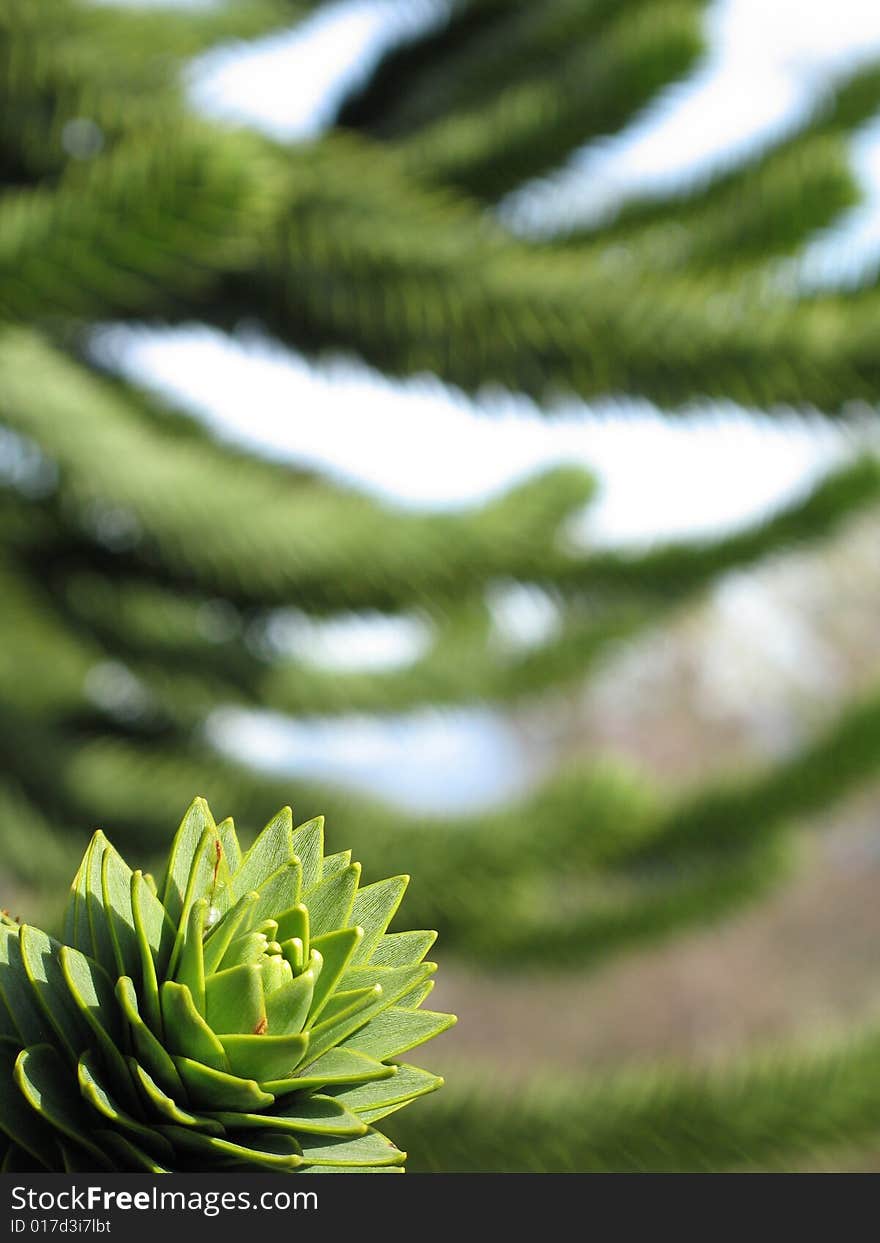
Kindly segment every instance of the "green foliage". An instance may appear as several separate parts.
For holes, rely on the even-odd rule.
[[[880,1095],[880,1036],[875,1027],[810,1048],[775,1053],[705,1073],[683,1072],[672,1066],[602,1080],[596,1076],[559,1076],[537,1080],[525,1091],[483,1082],[467,1073],[417,1116],[402,1118],[397,1136],[419,1156],[409,1167],[413,1171],[560,1172],[715,1172],[757,1169],[787,1171],[807,1167],[830,1154],[850,1154],[877,1144]]]
[[[511,806],[464,818],[419,818],[355,796],[300,783],[300,795],[311,802],[320,795],[346,838],[387,872],[409,867],[415,877],[409,907],[420,921],[440,928],[447,946],[479,962],[511,967],[553,959],[570,964],[601,961],[609,954],[714,917],[764,893],[795,861],[790,825],[834,805],[877,774],[880,699],[876,696],[854,705],[784,762],[733,779],[721,777],[674,798],[650,788],[642,777],[603,766],[576,766],[557,774]],[[238,798],[244,825],[256,826],[283,795],[283,783],[250,773],[204,749],[185,759],[170,745],[97,740],[73,749],[51,734],[42,740],[44,762],[54,774],[60,794],[79,820],[90,808],[102,821],[115,824],[119,841],[163,843],[163,824],[197,775],[215,805]],[[149,804],[154,798],[149,819],[140,809]]]
[[[835,94],[822,100],[812,120],[746,166],[686,188],[674,197],[631,201],[623,206],[614,220],[589,229],[568,231],[555,244],[567,250],[585,248],[610,260],[616,253],[625,263],[669,268],[765,264],[774,255],[794,249],[812,233],[832,223],[841,211],[857,202],[860,195],[852,177],[847,141],[857,127],[870,120],[880,106],[880,70],[872,66],[841,82]]]
[[[309,355],[343,349],[394,376],[430,372],[470,393],[497,384],[535,398],[548,416],[571,397],[643,396],[674,412],[694,399],[736,400],[772,415],[784,405],[846,420],[854,401],[878,402],[874,278],[856,296],[792,294],[778,267],[858,199],[848,141],[880,106],[880,69],[869,65],[839,84],[802,125],[741,166],[623,207],[615,217],[544,240],[514,236],[494,209],[504,195],[637,118],[703,55],[704,0],[454,0],[445,21],[393,48],[340,106],[335,126],[312,142],[288,145],[192,116],[182,79],[194,54],[291,26],[320,5],[286,0],[237,0],[179,10],[23,0],[0,12],[0,900],[25,917],[59,918],[57,896],[86,846],[73,826],[112,824],[118,845],[154,866],[165,847],[167,825],[198,787],[218,806],[237,806],[246,840],[288,796],[288,786],[217,754],[204,735],[210,712],[230,705],[320,716],[467,704],[518,706],[578,689],[624,641],[668,620],[724,576],[846,534],[848,521],[880,508],[880,465],[867,452],[842,463],[782,509],[732,534],[626,552],[574,547],[568,533],[597,488],[583,471],[559,468],[463,513],[405,513],[314,473],[247,457],[98,365],[89,332],[109,319],[259,328]],[[385,874],[412,870],[411,917],[442,932],[450,952],[490,970],[581,969],[742,908],[788,876],[803,850],[802,827],[876,776],[880,762],[878,691],[868,687],[789,756],[752,772],[715,774],[690,789],[657,789],[640,774],[587,755],[569,762],[511,805],[458,817],[413,816],[319,782],[296,781],[300,805],[324,806],[341,835]],[[126,866],[99,837],[65,939],[103,969],[134,981],[103,1007],[113,1031],[92,1027],[52,940],[30,976],[17,946],[38,934],[2,916],[6,987],[16,990],[15,1025],[1,1029],[7,1164],[219,1165],[398,1159],[368,1128],[436,1081],[411,1068],[334,1088],[324,1079],[269,1104],[246,1045],[261,996],[246,962],[231,993],[215,983],[222,955],[202,975],[189,922],[195,889],[213,885],[206,860],[174,858],[147,956],[124,898]],[[607,1083],[457,1084],[396,1131],[424,1169],[709,1169],[776,1164],[874,1135],[876,1035],[703,1078],[666,1072]],[[291,1025],[283,1066],[306,1031],[370,1003],[367,988],[420,967],[396,956],[431,943],[375,932],[400,895],[394,881],[358,888],[347,857],[302,853],[274,883],[249,854],[238,869],[231,829],[217,826],[230,868],[266,906],[243,912],[237,940],[266,936],[265,920],[288,916],[287,941],[304,938],[291,894],[299,886],[325,961],[309,1001],[306,959],[273,1014]],[[423,624],[426,649],[407,666],[386,671],[330,673],[270,640],[282,609],[312,620],[381,612]],[[500,636],[491,602],[513,583],[545,593],[558,620],[542,644],[517,646]],[[361,1061],[397,1058],[394,1031],[427,1038],[422,985],[416,983],[365,1027]],[[369,925],[350,988],[327,984],[349,941],[332,928]],[[220,1085],[230,1095],[207,1116],[199,1107]],[[277,823],[261,850],[286,849]],[[141,915],[160,904],[140,885]],[[203,944],[217,948],[230,911]]]
[[[371,1125],[442,1085],[439,1077],[393,1059],[452,1025],[454,1017],[419,1009],[431,989],[435,964],[422,961],[436,934],[386,932],[410,879],[404,876],[359,887],[360,867],[346,854],[325,856],[322,818],[294,829],[289,807],[276,814],[243,856],[231,820],[216,824],[204,799],[195,799],[183,819],[168,856],[160,891],[151,877],[129,867],[101,832],[94,834],[71,887],[61,942],[3,916],[0,939],[0,1169],[167,1172],[209,1169],[344,1172],[351,1170],[399,1172],[406,1155]]]
[[[612,12],[609,5],[556,4],[527,11],[501,44],[508,55],[473,65],[469,102],[447,110],[437,121],[409,132],[403,148],[407,163],[417,175],[462,188],[482,198],[497,198],[527,178],[545,171],[567,155],[573,145],[616,130],[674,74],[682,73],[692,64],[701,47],[698,19],[703,0],[629,4],[624,11]],[[504,84],[493,99],[487,90],[494,75]]]

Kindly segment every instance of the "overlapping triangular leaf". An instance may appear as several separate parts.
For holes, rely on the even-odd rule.
[[[435,966],[421,961],[433,934],[386,934],[407,882],[400,877],[358,889],[360,868],[345,851],[323,856],[323,821],[294,830],[288,808],[273,819],[242,858],[231,820],[216,826],[205,800],[196,799],[185,815],[172,845],[160,899],[146,876],[131,870],[100,831],[92,836],[72,889],[64,928],[76,944],[59,944],[37,929],[0,919],[0,1095],[3,1168],[117,1169],[157,1172],[204,1167],[290,1171],[396,1169],[405,1156],[372,1128],[372,1122],[440,1084],[436,1077],[388,1063],[389,1051],[425,1038],[446,1016],[433,1016],[416,1032],[410,1028]],[[406,1016],[396,1025],[381,1020],[390,1013]],[[364,1047],[344,1047],[355,1036]]]

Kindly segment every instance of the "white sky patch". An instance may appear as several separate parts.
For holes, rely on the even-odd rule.
[[[317,364],[253,334],[233,337],[203,326],[157,329],[118,325],[97,330],[93,347],[99,360],[190,412],[219,438],[265,457],[317,470],[393,503],[415,509],[442,509],[478,504],[543,471],[559,465],[581,465],[598,476],[602,489],[577,533],[585,541],[618,546],[711,533],[745,524],[797,495],[851,449],[852,435],[825,421],[777,412],[771,418],[731,405],[713,405],[670,419],[645,401],[623,400],[591,405],[572,402],[548,417],[525,396],[495,392],[490,401],[473,400],[430,376],[395,382],[353,359]]]
[[[322,7],[290,30],[245,43],[216,48],[193,61],[189,76],[190,99],[198,110],[215,119],[254,126],[278,140],[289,141],[313,138],[327,127],[342,100],[367,78],[384,53],[403,39],[427,29],[442,20],[449,8],[447,0],[342,0]]]
[[[297,609],[281,609],[273,612],[266,622],[261,644],[275,657],[293,657],[316,669],[339,672],[386,672],[408,666],[424,655],[430,646],[432,634],[430,627],[419,618],[371,613],[339,615],[329,619],[315,620]]]
[[[560,623],[560,611],[552,597],[543,589],[534,584],[510,582],[496,585],[488,592],[488,601],[496,640],[506,647],[516,650],[535,648],[545,645],[558,631]]]
[[[213,712],[206,725],[208,739],[218,749],[264,772],[286,776],[305,776],[364,790],[414,812],[446,814],[477,810],[527,788],[540,772],[539,746],[526,752],[503,715],[483,708],[451,711],[427,710],[393,717],[351,716],[294,720],[275,713],[228,708]]]
[[[36,443],[6,427],[0,426],[0,485],[13,487],[23,495],[33,499],[40,499],[51,495],[58,483],[58,469],[54,462],[47,458]]]
[[[707,13],[708,54],[690,78],[670,86],[631,124],[612,137],[583,147],[555,174],[530,182],[508,197],[501,209],[506,221],[525,233],[542,234],[598,221],[613,213],[622,202],[636,196],[662,195],[740,163],[802,125],[837,76],[880,56],[880,4],[875,0],[835,0],[834,4],[786,0],[716,0]]]

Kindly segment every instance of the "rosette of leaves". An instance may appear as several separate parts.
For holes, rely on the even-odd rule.
[[[70,892],[62,944],[38,929],[3,918],[0,928],[0,1130],[4,1169],[173,1172],[227,1169],[305,1172],[401,1172],[405,1156],[373,1124],[439,1085],[442,1079],[396,1059],[454,1023],[454,1017],[420,1008],[431,990],[435,965],[423,961],[436,936],[426,931],[386,932],[409,880],[401,876],[360,887],[360,866],[346,853],[325,855],[322,818],[294,829],[290,809],[281,810],[243,855],[231,819],[216,824],[204,799],[195,799],[177,831],[160,887],[146,874],[130,869],[101,831],[92,838]]]

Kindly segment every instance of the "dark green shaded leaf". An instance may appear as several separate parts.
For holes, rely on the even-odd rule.
[[[77,1078],[81,1095],[84,1101],[98,1113],[137,1139],[143,1148],[157,1152],[165,1160],[173,1160],[173,1150],[157,1132],[145,1126],[119,1106],[113,1098],[111,1091],[103,1081],[99,1064],[93,1053],[87,1051],[80,1057],[77,1069]]]
[[[124,1016],[137,1059],[166,1091],[175,1097],[184,1095],[183,1086],[174,1063],[168,1051],[152,1030],[144,1022],[139,1012],[136,993],[132,981],[124,976],[117,982],[116,995]]]
[[[236,1143],[229,1139],[207,1136],[195,1131],[163,1125],[162,1131],[177,1147],[198,1157],[210,1166],[231,1162],[242,1162],[249,1166],[260,1166],[273,1170],[294,1170],[302,1164],[300,1145],[290,1135],[260,1133],[256,1138],[240,1136],[242,1142]]]
[[[99,1169],[112,1169],[113,1165],[98,1145],[90,1139],[93,1121],[74,1087],[74,1081],[69,1068],[50,1045],[36,1045],[22,1051],[15,1062],[14,1080],[29,1105],[57,1131],[73,1140],[78,1146],[86,1150]]]
[[[176,1125],[192,1127],[203,1130],[208,1134],[223,1134],[223,1127],[211,1117],[194,1114],[182,1107],[178,1101],[169,1096],[135,1059],[129,1057],[128,1064],[135,1082],[139,1087],[145,1102],[151,1110],[155,1110],[163,1119]]]
[[[39,1004],[27,976],[22,958],[18,931],[0,926],[0,991],[4,1004],[4,1015],[9,1015],[22,1045],[52,1042],[53,1029],[46,1012]],[[4,1029],[8,1035],[8,1023],[4,1020]]]
[[[64,1048],[73,1063],[77,1062],[80,1052],[91,1043],[91,1028],[83,1018],[69,991],[57,957],[59,945],[39,930],[23,924],[19,934],[19,946],[23,967],[35,996],[54,1029],[57,1042]]]
[[[135,1144],[127,1137],[117,1132],[100,1128],[95,1134],[115,1159],[120,1169],[133,1168],[140,1171],[153,1174],[166,1174],[172,1171],[161,1164],[144,1149]],[[161,1136],[156,1135],[155,1140],[161,1140]]]
[[[21,1051],[20,1043],[0,1037],[0,1132],[4,1132],[10,1142],[23,1148],[39,1166],[52,1171],[56,1165],[55,1140],[51,1129],[26,1101],[14,1080],[15,1063]]]

